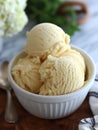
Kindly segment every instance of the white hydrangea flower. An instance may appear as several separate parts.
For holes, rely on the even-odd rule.
[[[0,0],[0,37],[9,36],[13,35],[17,33],[23,29],[23,28],[26,24],[28,20],[28,19],[24,11],[24,9],[26,5],[26,0],[23,1],[25,1],[23,5],[23,7],[21,1],[23,0]]]
[[[18,0],[22,8],[25,9],[27,0]]]

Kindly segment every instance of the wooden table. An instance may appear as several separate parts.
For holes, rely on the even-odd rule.
[[[75,112],[69,116],[61,119],[49,120],[38,118],[30,114],[26,111],[24,109],[20,104],[17,99],[15,95],[14,94],[15,93],[11,93],[13,94],[13,99],[18,113],[19,114],[19,118],[18,122],[14,124],[10,124],[6,122],[5,123],[4,116],[4,112],[6,101],[6,92],[2,90],[0,90],[0,130],[78,130],[78,126],[79,122],[82,118],[84,118],[92,116],[92,114],[89,107],[88,100],[88,95],[86,99],[79,109]]]

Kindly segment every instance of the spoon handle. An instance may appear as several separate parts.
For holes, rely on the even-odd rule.
[[[10,89],[8,89],[6,90],[7,94],[7,102],[5,112],[5,120],[9,123],[14,123],[18,120],[18,116],[14,105],[13,102],[11,93]]]

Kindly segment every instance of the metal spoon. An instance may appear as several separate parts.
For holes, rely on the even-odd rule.
[[[18,120],[18,116],[14,105],[13,102],[11,94],[11,87],[9,85],[7,75],[8,62],[6,61],[2,63],[0,69],[0,75],[1,73],[0,80],[0,88],[4,89],[7,93],[7,101],[6,106],[5,113],[4,117],[7,122],[10,123],[14,123]]]

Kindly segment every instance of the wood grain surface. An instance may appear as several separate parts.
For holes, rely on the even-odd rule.
[[[88,95],[87,97],[83,103],[78,110],[69,116],[61,119],[50,120],[44,119],[39,118],[34,116],[30,114],[26,111],[24,109],[20,104],[17,99],[13,92],[12,93],[13,98],[17,111],[19,115],[19,119],[16,124],[11,124],[7,123],[4,119],[4,111],[6,103],[6,92],[0,89],[0,130],[78,130],[78,126],[79,122],[82,118],[91,117],[92,115],[92,114],[89,107],[88,100]]]

